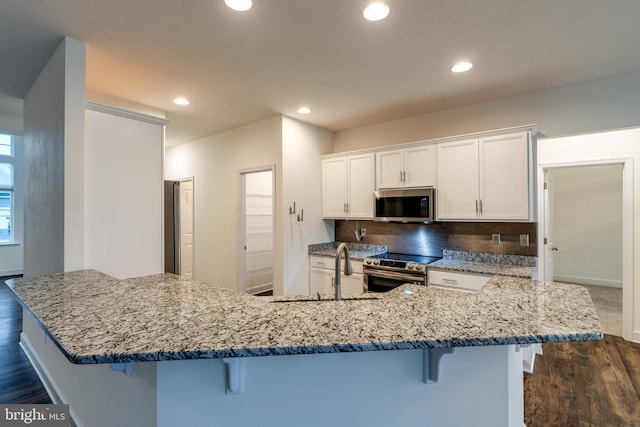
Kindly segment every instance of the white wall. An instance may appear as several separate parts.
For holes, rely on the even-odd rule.
[[[85,132],[85,84],[86,50],[84,43],[70,38],[65,38],[66,63],[64,77],[65,98],[64,105],[64,118],[65,124],[63,129],[64,147],[64,271],[71,271],[84,268],[85,222]]]
[[[85,254],[84,268],[92,268],[121,279],[161,273],[163,252],[162,231],[162,180],[163,128],[161,124],[111,114],[101,111],[86,110],[85,174],[81,179],[85,186],[85,204],[84,208],[85,230],[84,248]]]
[[[24,230],[24,155],[23,138],[19,136],[13,136],[14,152],[14,198],[13,202],[14,208],[13,215],[12,232],[14,243],[6,245],[0,245],[0,276],[23,274]]]
[[[640,72],[636,72],[521,95],[503,98],[487,102],[386,122],[364,127],[342,131],[335,134],[334,151],[340,152],[463,134],[529,124],[537,124],[540,131],[547,136],[555,136],[640,125]]]
[[[84,89],[85,45],[70,38],[65,38],[47,63],[26,95],[24,102],[25,219],[24,248],[24,275],[29,276],[62,271],[83,266],[83,191],[82,186],[84,145]]]
[[[282,152],[283,176],[282,223],[283,259],[279,264],[282,268],[283,293],[287,295],[309,294],[309,285],[308,244],[328,242],[334,239],[334,221],[323,221],[321,215],[322,181],[321,155],[331,153],[333,134],[329,131],[283,116]],[[304,210],[304,220],[299,222],[296,215],[288,215],[289,209],[295,201],[297,211]]]
[[[553,222],[556,226],[553,233],[554,245],[559,249],[554,256],[554,280],[586,284],[622,287],[622,165],[604,165],[600,166],[561,168],[552,170],[554,202]]]
[[[332,142],[331,132],[282,116],[272,118],[171,148],[166,149],[165,166],[165,179],[177,179],[194,176],[195,224],[195,269],[196,279],[233,289],[241,289],[237,283],[237,258],[239,250],[237,216],[240,170],[276,164],[276,265],[274,294],[308,294],[308,244],[333,240],[333,221],[325,223],[321,218],[321,168],[320,155],[331,152]],[[287,214],[294,201],[298,210],[304,208],[304,221],[298,223],[297,216]]]
[[[279,206],[282,181],[281,146],[282,122],[280,117],[271,118],[167,149],[165,157],[165,179],[194,178],[194,250],[195,254],[194,271],[194,279],[237,290],[237,258],[240,243],[237,238],[238,222],[238,206],[240,170],[276,164],[276,206]],[[282,251],[282,246],[277,244],[276,251]]]

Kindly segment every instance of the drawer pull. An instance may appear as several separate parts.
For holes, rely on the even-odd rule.
[[[455,279],[443,278],[442,281],[449,284],[456,284],[459,282]]]

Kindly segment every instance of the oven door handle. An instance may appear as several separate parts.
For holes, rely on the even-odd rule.
[[[395,280],[405,280],[410,283],[419,282],[426,284],[426,275],[415,275],[403,273],[393,272],[388,272],[380,270],[374,269],[369,269],[365,268],[363,272],[364,276],[373,276]]]

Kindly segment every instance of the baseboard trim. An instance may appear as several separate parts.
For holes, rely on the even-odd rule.
[[[584,284],[600,286],[612,287],[617,288],[622,288],[622,281],[609,280],[587,277],[572,276],[558,275],[554,275],[553,281],[564,282],[579,284]]]
[[[50,398],[54,404],[67,404],[69,403],[51,376],[48,370],[34,350],[29,340],[24,333],[21,333],[19,345],[31,364]],[[81,423],[79,423],[77,415],[70,406],[69,406],[71,422],[69,427],[83,427]]]
[[[246,292],[248,294],[256,294],[261,293],[267,291],[273,290],[273,283],[268,283],[270,284],[266,284],[252,287],[247,289]]]
[[[23,275],[23,269],[9,269],[5,270],[0,270],[0,277],[9,276]]]

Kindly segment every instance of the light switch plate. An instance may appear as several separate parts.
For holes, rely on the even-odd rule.
[[[520,237],[520,246],[529,246],[529,234],[521,234]]]
[[[499,245],[500,243],[500,235],[499,233],[497,234],[492,234],[492,241],[494,245]]]

